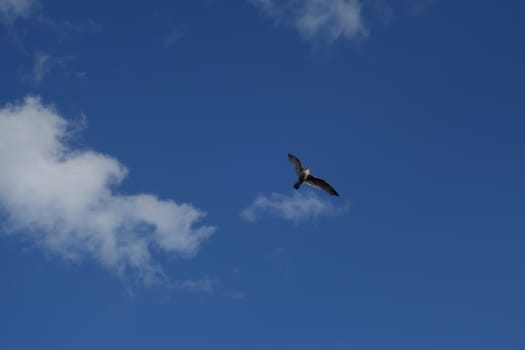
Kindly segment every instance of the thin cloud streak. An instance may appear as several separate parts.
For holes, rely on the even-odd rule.
[[[165,38],[164,37],[163,44],[165,48],[167,48],[175,46],[183,37],[184,35],[182,31],[180,29],[176,28],[172,28]]]
[[[300,192],[295,192],[290,196],[273,192],[270,196],[263,194],[259,194],[251,205],[242,211],[240,215],[244,219],[250,222],[255,222],[266,216],[275,217],[286,220],[295,222],[315,220],[322,216],[331,217],[344,215],[348,210],[348,204],[341,206],[334,205],[331,201],[325,200],[311,193],[304,194]]]
[[[30,79],[34,85],[39,85],[43,82],[45,78],[51,71],[56,69],[60,70],[67,76],[70,74],[67,70],[67,65],[75,58],[70,55],[58,57],[49,54],[38,52],[35,56],[31,78]]]
[[[89,257],[125,281],[140,285],[169,284],[169,280],[152,252],[162,252],[172,256],[189,258],[196,254],[202,242],[211,236],[215,230],[214,226],[197,225],[207,214],[189,204],[180,204],[170,200],[162,200],[152,194],[119,195],[114,190],[127,175],[127,169],[113,157],[89,150],[72,149],[67,142],[71,134],[71,125],[52,107],[43,105],[39,98],[29,97],[23,101],[0,108],[0,210],[5,218],[3,232],[21,237],[46,251],[76,262]],[[203,289],[206,285],[184,283],[179,287],[189,289]]]
[[[191,292],[206,293],[211,293],[215,289],[217,282],[215,279],[207,278],[192,280],[176,281],[171,284],[172,287],[176,289],[183,290]]]
[[[34,0],[0,0],[0,22],[12,23],[19,18],[27,17],[32,11],[36,4]]]
[[[50,56],[46,54],[38,53],[35,57],[35,61],[33,67],[33,82],[36,84],[40,84],[42,81],[45,75],[49,72],[51,68],[50,61]]]
[[[287,0],[283,1],[267,0],[247,0],[260,9],[266,15],[272,18],[279,24],[283,23],[296,28],[305,40],[316,42],[322,41],[331,42],[340,39],[354,39],[366,37],[368,32],[363,22],[360,2],[357,0]]]
[[[50,30],[58,34],[62,34],[64,36],[69,33],[73,34],[75,33],[92,32],[94,33],[102,31],[102,26],[97,22],[91,19],[81,22],[72,22],[67,20],[63,21],[59,21],[47,16],[40,14],[36,19],[37,22]]]

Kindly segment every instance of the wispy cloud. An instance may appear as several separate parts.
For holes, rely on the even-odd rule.
[[[73,59],[73,56],[70,55],[58,57],[49,54],[38,52],[35,56],[32,73],[31,80],[35,85],[41,84],[48,73],[50,73],[52,69],[58,68],[65,72],[67,63]]]
[[[18,19],[28,16],[34,8],[36,4],[34,0],[0,0],[0,22],[12,23]]]
[[[33,72],[32,79],[35,84],[40,84],[42,81],[45,75],[50,71],[51,67],[50,60],[50,56],[46,54],[38,53],[35,55],[35,59],[33,67]]]
[[[56,20],[46,15],[43,10],[44,10],[43,2],[38,0],[0,0],[0,25],[5,26],[9,38],[21,49],[27,50],[25,40],[27,33],[35,30],[35,29],[46,34],[51,34],[56,41],[61,42],[77,36],[82,33],[94,33],[99,32],[103,29],[100,24],[91,19],[72,22],[68,20]]]
[[[215,279],[207,278],[202,278],[204,279],[191,280],[177,281],[173,282],[171,286],[177,289],[182,290],[193,292],[197,292],[204,293],[204,292],[209,293],[213,291],[215,287],[217,282]]]
[[[409,6],[409,10],[412,14],[417,15],[421,14],[427,10],[427,9],[433,5],[434,1],[435,0],[410,0],[408,4]]]
[[[244,299],[246,296],[244,292],[240,290],[226,286],[221,279],[205,277],[206,278],[197,279],[181,280],[170,283],[168,287],[172,288],[176,290],[194,293],[207,294],[211,296],[232,299]]]
[[[72,22],[67,20],[59,21],[45,15],[41,14],[36,18],[37,23],[38,23],[57,33],[71,33],[94,32],[99,32],[102,30],[102,26],[94,20],[90,19],[84,21],[78,22]]]
[[[0,208],[5,220],[3,225],[9,234],[21,236],[45,250],[73,260],[91,258],[123,279],[145,285],[169,282],[161,267],[154,257],[154,252],[164,252],[171,256],[190,257],[196,254],[202,242],[213,234],[214,227],[199,224],[205,213],[189,204],[180,204],[170,200],[162,200],[152,194],[122,195],[113,190],[120,184],[127,174],[126,168],[113,157],[90,150],[72,149],[68,144],[70,125],[53,107],[43,105],[38,98],[29,97],[22,101],[0,108]],[[180,288],[205,289],[208,282],[191,283],[181,282]]]
[[[42,25],[52,31],[61,34],[85,32],[97,32],[101,30],[101,25],[93,20],[89,19],[81,22],[72,22],[67,20],[61,21],[56,20],[47,16],[41,12],[42,8],[41,3],[37,0],[0,0],[0,22],[12,23],[18,19],[31,17],[35,19],[38,24]]]
[[[239,300],[246,299],[247,296],[245,292],[241,291],[233,291],[229,293],[228,292],[227,297],[233,299]]]
[[[360,2],[357,0],[286,0],[282,1],[270,0],[247,0],[251,3],[260,8],[263,13],[272,18],[278,23],[283,23],[295,27],[303,37],[304,39],[312,41],[326,41],[331,42],[340,39],[354,39],[367,36],[367,30],[363,22]]]
[[[166,36],[163,41],[164,47],[168,48],[173,46],[184,36],[182,30],[178,28],[172,28],[168,34]]]
[[[290,196],[282,194],[273,193],[269,196],[263,194],[259,194],[251,205],[241,212],[241,217],[250,222],[255,222],[265,216],[271,216],[295,222],[310,220],[314,220],[322,216],[339,216],[345,214],[348,209],[348,204],[341,206],[336,206],[329,201],[322,199],[312,193],[308,193],[304,194],[300,192],[295,192]]]

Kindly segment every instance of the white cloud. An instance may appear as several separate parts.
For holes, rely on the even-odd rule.
[[[0,207],[5,220],[5,229],[9,234],[21,236],[46,250],[68,259],[78,260],[87,257],[93,258],[99,263],[122,278],[146,285],[168,282],[161,266],[154,260],[153,251],[166,253],[171,256],[190,257],[194,255],[203,241],[215,231],[213,226],[196,225],[206,214],[189,204],[179,204],[171,200],[161,200],[152,194],[122,195],[114,192],[114,188],[126,177],[127,169],[112,157],[94,151],[73,149],[66,143],[70,134],[69,123],[51,107],[43,105],[38,98],[28,97],[22,102],[8,105],[0,109]]]
[[[295,27],[305,39],[314,41],[323,40],[331,42],[340,39],[353,39],[366,36],[367,32],[362,20],[361,5],[358,0],[287,0],[283,1],[267,0],[248,0],[253,4],[258,7],[267,15],[279,22],[284,22]]]
[[[26,17],[31,12],[35,5],[34,0],[0,0],[0,21],[10,22],[14,22],[18,18],[22,17]]]
[[[348,205],[340,206],[336,206],[329,201],[322,199],[311,193],[304,194],[301,192],[295,192],[291,197],[283,194],[273,193],[269,196],[262,194],[258,195],[254,202],[247,208],[241,212],[241,217],[250,222],[255,222],[264,216],[271,216],[295,222],[307,220],[314,220],[322,216],[336,216],[344,214],[348,209]]]

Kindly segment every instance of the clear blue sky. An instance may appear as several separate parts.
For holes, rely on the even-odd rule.
[[[524,4],[518,1],[449,2],[436,0],[159,1],[66,1],[0,0],[0,244],[0,349],[34,349],[371,349],[525,349],[525,236],[525,85]],[[313,173],[328,179],[342,196],[335,198],[307,186],[294,193],[295,176],[286,156],[290,151],[300,157]],[[258,218],[246,221],[245,210],[252,210]]]

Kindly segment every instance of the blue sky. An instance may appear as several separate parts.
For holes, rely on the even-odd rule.
[[[524,220],[525,82],[524,5],[517,2],[446,2],[438,0],[327,0],[149,1],[78,2],[34,0],[0,0],[0,345],[2,349],[445,349],[522,349],[525,345]],[[298,155],[313,173],[329,180],[342,196],[333,197],[306,186],[294,191],[295,174],[287,159],[288,152]]]

